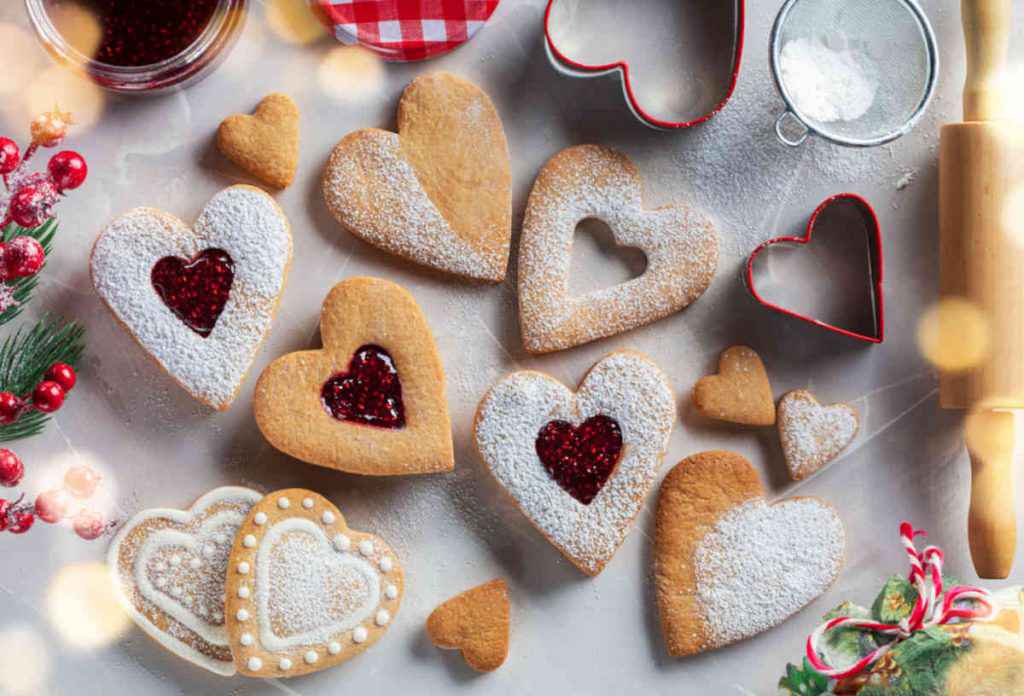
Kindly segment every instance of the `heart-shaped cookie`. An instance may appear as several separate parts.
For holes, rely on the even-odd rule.
[[[474,669],[481,672],[490,672],[501,666],[508,657],[510,638],[510,606],[507,583],[500,579],[495,579],[464,592],[448,600],[436,608],[428,618],[426,627],[429,637],[435,646],[446,649],[458,649],[467,663]]]
[[[291,677],[318,671],[356,657],[382,637],[399,609],[403,592],[403,570],[391,548],[379,537],[350,529],[338,508],[320,495],[304,489],[286,489],[268,495],[253,507],[236,536],[227,572],[225,604],[230,644],[239,673],[255,677]]]
[[[775,424],[776,415],[774,399],[768,376],[763,363],[755,350],[745,346],[732,346],[720,355],[718,374],[703,377],[696,384],[693,393],[693,402],[697,410],[706,417],[744,425],[766,426]]]
[[[784,456],[793,479],[800,480],[816,472],[840,454],[853,440],[859,429],[859,418],[856,409],[844,403],[838,403],[827,406],[820,405],[813,395],[805,390],[794,390],[784,395],[778,406],[778,429]]]
[[[236,673],[225,624],[224,590],[229,554],[237,531],[251,509],[263,496],[258,492],[241,487],[222,487],[205,494],[187,510],[153,509],[139,513],[124,525],[112,542],[108,552],[108,564],[120,602],[139,627],[170,651],[208,670],[227,676]]]
[[[192,227],[173,216],[153,208],[137,208],[116,218],[99,235],[93,247],[90,266],[94,287],[117,319],[162,368],[196,399],[220,411],[230,407],[252,362],[273,321],[291,262],[292,242],[288,219],[270,196],[253,186],[236,185],[219,192],[206,204]]]
[[[323,194],[329,210],[350,233],[391,253],[432,268],[478,280],[500,282],[505,277],[511,236],[511,176],[509,151],[501,120],[490,98],[473,84],[446,72],[420,76],[407,87],[398,106],[398,134],[373,128],[349,133],[332,151],[323,178]]]
[[[475,438],[478,451],[494,477],[538,530],[586,575],[597,575],[621,545],[652,484],[663,459],[676,414],[674,399],[666,377],[648,357],[631,351],[619,351],[606,356],[592,367],[574,393],[548,375],[532,371],[516,372],[494,385],[481,401],[475,419]]]
[[[217,134],[217,146],[222,153],[241,168],[265,183],[279,189],[287,188],[294,179],[299,157],[299,110],[294,101],[286,95],[274,93],[267,96],[260,101],[252,115],[242,114],[231,115],[221,122]]]
[[[655,561],[655,585],[663,632],[669,654],[676,656],[690,655],[728,645],[773,628],[823,594],[837,578],[844,561],[846,534],[842,521],[831,506],[818,498],[792,498],[769,505],[764,498],[764,489],[756,471],[746,459],[732,452],[705,452],[687,458],[670,471],[661,484],[656,515]]]
[[[561,151],[546,164],[535,181],[526,210],[520,245],[518,286],[521,328],[525,347],[531,354],[557,351],[637,328],[679,311],[698,298],[710,284],[717,265],[718,251],[716,232],[711,222],[699,211],[679,204],[647,211],[642,204],[642,182],[638,169],[625,155],[601,146],[583,145]],[[617,244],[639,248],[647,256],[647,267],[643,275],[618,285],[576,297],[569,296],[569,278],[573,241],[577,224],[588,218],[599,218],[609,226]]]
[[[427,321],[412,296],[397,284],[374,278],[352,278],[336,285],[325,299],[321,315],[322,350],[304,351],[281,356],[266,368],[257,382],[254,401],[254,415],[261,431],[276,448],[303,461],[348,472],[371,475],[423,474],[450,470],[455,466],[443,371]]]

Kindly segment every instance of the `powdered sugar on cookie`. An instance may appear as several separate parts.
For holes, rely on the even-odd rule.
[[[778,427],[784,455],[793,479],[800,480],[817,471],[837,456],[851,443],[860,427],[856,410],[847,404],[839,403],[828,406],[821,406],[809,391],[796,390],[786,394],[780,401],[778,409]]]

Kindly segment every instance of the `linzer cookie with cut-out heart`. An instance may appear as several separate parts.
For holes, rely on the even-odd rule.
[[[822,407],[811,393],[805,390],[794,390],[783,396],[778,405],[778,428],[784,456],[793,479],[800,480],[816,472],[838,456],[854,439],[859,429],[859,420],[857,410],[843,402]]]
[[[350,529],[338,508],[320,495],[304,489],[286,489],[269,494],[253,507],[234,539],[225,584],[225,607],[230,644],[238,671],[248,676],[269,678],[298,676],[330,667],[357,656],[381,638],[399,610],[404,588],[402,567],[393,551],[380,537]]]
[[[455,465],[443,370],[428,324],[412,296],[397,284],[374,278],[352,278],[336,285],[325,299],[321,315],[322,350],[302,351],[282,356],[269,365],[260,376],[255,389],[254,410],[257,424],[270,443],[280,450],[303,461],[348,472],[371,475],[424,474],[451,470]]]
[[[299,155],[299,110],[294,101],[286,95],[274,93],[267,96],[259,102],[253,114],[237,114],[227,117],[219,126],[216,140],[218,148],[225,156],[240,167],[268,185],[282,190],[292,183],[297,168]]]
[[[206,204],[192,227],[167,213],[151,208],[136,208],[116,218],[99,235],[93,247],[90,264],[92,280],[97,291],[117,319],[160,366],[194,398],[218,410],[227,409],[236,396],[254,358],[273,321],[290,266],[293,242],[287,218],[271,197],[253,186],[237,185],[220,191]]]
[[[444,649],[458,649],[467,663],[474,669],[481,672],[490,672],[500,667],[508,657],[510,637],[510,606],[507,583],[500,579],[495,579],[464,592],[448,600],[436,608],[428,617],[426,629],[434,645]]]
[[[535,527],[578,568],[591,576],[599,573],[621,545],[652,484],[663,459],[676,414],[674,398],[666,377],[648,357],[631,351],[619,351],[606,356],[590,369],[575,393],[544,373],[529,371],[515,372],[492,387],[479,405],[475,421],[475,439],[479,453],[493,475]]]
[[[398,134],[373,128],[356,131],[341,140],[331,154],[322,180],[323,194],[328,207],[340,223],[353,234],[378,247],[419,264],[477,280],[499,282],[505,277],[511,236],[511,173],[508,146],[501,120],[488,95],[471,83],[448,73],[433,73],[416,78],[405,90],[398,106]]]
[[[565,349],[643,326],[683,309],[703,294],[712,280],[717,265],[718,247],[715,227],[703,213],[689,206],[673,205],[651,210],[643,208],[642,182],[638,168],[625,155],[599,145],[580,145],[555,154],[538,175],[528,201],[520,243],[518,286],[521,328],[525,347],[530,353],[545,353]],[[640,248],[648,258],[645,273],[624,283],[576,297],[569,295],[569,279],[574,233],[579,222],[596,217],[608,225],[618,245]]]
[[[108,552],[108,564],[119,601],[139,627],[170,651],[208,670],[227,676],[236,673],[225,624],[224,596],[228,559],[236,533],[251,509],[263,497],[259,492],[239,487],[222,487],[205,494],[187,510],[153,509],[139,513],[124,525],[112,542]]]
[[[769,505],[758,474],[746,459],[728,451],[700,453],[683,460],[669,472],[661,484],[656,515],[654,577],[662,629],[668,652],[675,656],[691,655],[737,642],[775,627],[822,595],[834,582],[843,566],[846,542],[845,528],[834,507],[817,498],[791,498]]]
[[[696,384],[693,393],[693,404],[702,415],[710,418],[745,425],[769,426],[775,423],[776,414],[774,399],[766,370],[758,354],[751,348],[744,346],[732,346],[720,355],[718,374],[703,377]]]

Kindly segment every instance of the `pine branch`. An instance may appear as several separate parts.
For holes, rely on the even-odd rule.
[[[8,391],[22,397],[29,396],[50,366],[58,362],[64,362],[76,367],[84,349],[84,328],[75,322],[69,322],[45,316],[27,331],[24,326],[0,343],[0,391]],[[0,442],[10,441],[34,435],[42,431],[50,416],[34,410],[25,412],[15,423],[0,427]]]
[[[35,238],[43,247],[45,253],[48,259],[52,247],[52,243],[58,228],[56,218],[52,217],[36,228],[23,228],[12,222],[2,229],[2,241],[6,243],[18,236],[27,236]],[[21,314],[24,304],[28,302],[38,283],[39,273],[32,276],[17,279],[10,283],[16,304],[0,314],[0,326],[9,322]]]

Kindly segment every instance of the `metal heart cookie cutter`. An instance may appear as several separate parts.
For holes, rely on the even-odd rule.
[[[765,241],[753,251],[747,261],[744,278],[748,290],[756,301],[771,310],[838,334],[872,344],[884,341],[883,250],[880,224],[872,206],[863,198],[853,193],[842,193],[828,198],[812,213],[803,236],[782,236]],[[780,259],[773,264],[764,259],[762,264],[755,264],[765,251],[776,245],[816,252],[810,264],[805,256]],[[809,293],[807,285],[792,283],[795,277],[816,285],[817,290]],[[839,308],[823,306],[820,301],[832,301],[841,300]],[[866,260],[866,270],[859,262],[862,253]],[[824,311],[831,311],[827,319],[818,318]],[[812,238],[819,243],[811,246]]]
[[[739,75],[744,44],[745,0],[685,0],[681,2],[637,2],[633,0],[549,0],[545,14],[545,46],[550,63],[558,72],[571,77],[586,78],[619,74],[627,106],[638,120],[653,129],[668,130],[685,128],[707,121],[722,109],[733,94]],[[623,26],[626,21],[643,21],[643,31],[631,31]]]

